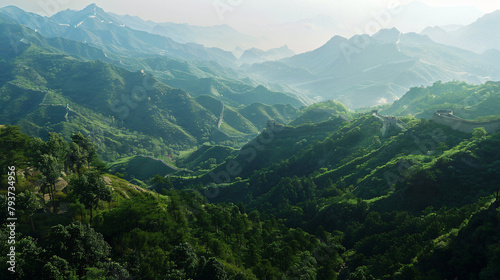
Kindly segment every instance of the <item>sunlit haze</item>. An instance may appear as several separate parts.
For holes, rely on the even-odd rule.
[[[80,10],[93,2],[106,11],[118,14],[127,14],[158,22],[172,22],[206,26],[226,24],[243,33],[256,37],[266,37],[258,47],[265,49],[287,45],[296,52],[308,51],[318,47],[335,35],[349,37],[358,33],[374,33],[377,29],[395,27],[404,32],[419,32],[427,26],[469,24],[484,14],[500,9],[499,1],[483,0],[478,1],[466,0],[428,0],[416,1],[404,0],[338,1],[320,0],[310,1],[288,0],[265,1],[259,0],[186,0],[181,1],[163,0],[135,0],[127,1],[105,0],[86,0],[80,1],[60,0],[42,1],[24,0],[3,0],[0,6],[15,5],[23,9],[45,15],[51,15],[61,10],[70,9]]]

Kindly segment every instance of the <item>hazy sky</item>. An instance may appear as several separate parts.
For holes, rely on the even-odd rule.
[[[29,11],[45,15],[50,15],[65,9],[81,9],[94,2],[106,11],[121,14],[135,15],[158,22],[169,22],[187,23],[195,25],[214,25],[227,24],[241,32],[254,36],[269,38],[268,47],[275,47],[286,44],[297,52],[315,49],[335,35],[349,37],[357,33],[372,33],[381,28],[397,27],[404,32],[419,32],[425,27],[431,25],[468,24],[484,14],[500,9],[500,1],[496,0],[353,0],[346,1],[326,0],[179,0],[0,0],[0,6],[15,5]]]

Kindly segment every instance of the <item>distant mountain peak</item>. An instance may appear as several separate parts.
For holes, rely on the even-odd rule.
[[[500,22],[500,10],[496,10],[496,11],[486,14],[478,19],[474,24],[495,24]]]
[[[327,44],[330,43],[336,43],[343,42],[347,40],[346,38],[338,35],[336,35],[332,37],[327,43]]]
[[[284,44],[286,45],[284,45],[280,47],[274,49],[278,50],[289,50],[291,49],[287,46],[289,45]]]
[[[319,48],[328,48],[332,46],[337,46],[342,43],[347,41],[349,40],[341,36],[337,35],[335,35],[326,43],[321,47]]]
[[[10,10],[23,11],[25,11],[14,5],[10,5],[0,8],[2,10]]]
[[[59,23],[64,24],[69,24],[75,27],[79,27],[85,22],[89,19],[93,20],[100,23],[107,24],[111,23],[122,24],[117,22],[116,18],[106,12],[101,8],[94,3],[89,5],[83,9],[78,11],[72,10],[68,10],[62,11],[58,13],[51,17],[51,18]]]
[[[380,30],[371,37],[373,38],[380,41],[393,43],[397,42],[401,34],[401,33],[396,27],[389,29],[382,29]]]
[[[96,5],[97,4],[93,3],[89,5],[82,10],[82,12],[89,13],[105,12],[104,11],[104,10]]]
[[[430,26],[426,27],[421,33],[424,33],[432,31],[445,31],[444,29],[439,26]]]
[[[85,9],[94,9],[98,8],[97,4],[95,3],[91,3],[93,4],[89,4]]]

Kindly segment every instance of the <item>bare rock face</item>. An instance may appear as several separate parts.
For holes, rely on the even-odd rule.
[[[102,177],[106,185],[112,185],[112,181],[109,177],[105,176]]]
[[[62,178],[60,178],[56,181],[55,185],[56,189],[56,191],[61,191],[67,187],[68,183],[67,181]]]

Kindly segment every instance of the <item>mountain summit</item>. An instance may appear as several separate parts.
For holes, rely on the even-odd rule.
[[[103,25],[114,23],[122,25],[117,19],[106,12],[95,4],[91,4],[82,10],[78,11],[69,10],[61,11],[50,18],[54,20],[61,24],[68,24],[76,28],[81,26],[83,24],[87,24],[87,21],[89,21],[93,24],[102,28],[106,28]]]
[[[433,40],[440,43],[458,47],[476,52],[477,53],[482,53],[488,50],[493,49],[500,50],[500,36],[498,36],[498,26],[500,26],[500,10],[496,11],[485,15],[469,25],[460,28],[454,31],[449,32],[442,28],[437,27],[433,28],[427,28],[421,33],[428,36]]]
[[[398,29],[394,28],[390,29],[383,29],[379,31],[372,36],[373,38],[384,42],[395,43],[399,40],[401,33]]]

